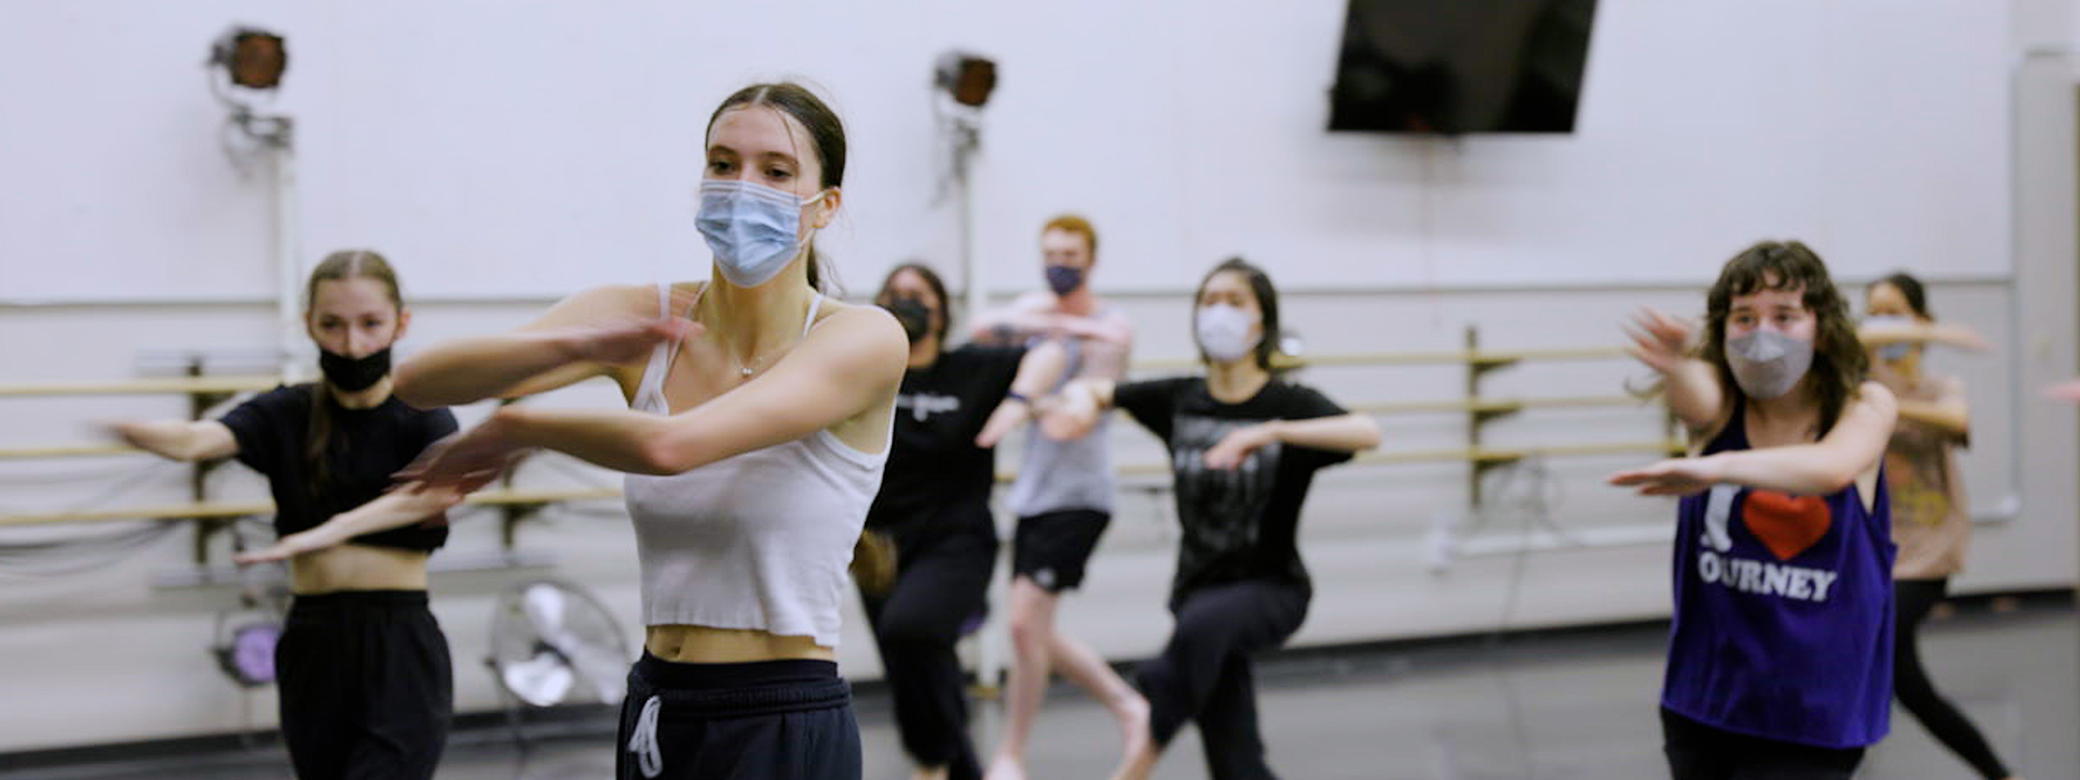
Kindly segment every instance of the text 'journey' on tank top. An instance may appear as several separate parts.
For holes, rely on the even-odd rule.
[[[1746,735],[1835,749],[1859,748],[1878,742],[1889,730],[1894,628],[1889,498],[1881,470],[1868,510],[1856,482],[1827,496],[1802,496],[1724,484],[1680,501],[1674,563],[1674,612],[1661,705],[1707,726]],[[1728,424],[1704,449],[1703,454],[1750,449],[1743,405],[1738,399]]]
[[[778,636],[810,636],[819,645],[836,648],[850,556],[882,477],[887,453],[867,454],[850,446],[826,429],[811,436],[736,455],[673,476],[625,475],[625,500],[636,534],[641,571],[643,617],[646,625],[691,625],[717,628],[763,630]],[[633,410],[671,415],[662,387],[679,347],[676,341],[655,348],[630,406]],[[819,292],[812,302],[802,332],[807,336],[823,298]],[[669,286],[659,286],[660,311],[669,315]]]

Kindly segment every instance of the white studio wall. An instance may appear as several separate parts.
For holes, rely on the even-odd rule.
[[[976,243],[998,285],[1026,283],[1023,254],[1039,221],[1062,209],[1088,212],[1105,231],[1110,284],[1126,289],[1174,289],[1215,258],[1237,251],[1264,259],[1292,286],[1469,286],[1687,281],[1708,275],[1731,250],[1762,235],[1804,236],[1848,275],[1908,266],[1932,275],[1997,275],[2007,270],[2002,105],[2008,62],[2006,15],[1979,2],[1922,3],[1911,14],[1875,0],[1678,4],[1606,0],[1598,8],[1577,134],[1473,137],[1457,142],[1323,132],[1344,3],[1315,0],[1266,15],[1254,4],[1068,2],[1009,8],[915,1],[706,8],[681,3],[365,3],[43,6],[11,8],[3,64],[15,72],[81,73],[80,82],[26,80],[0,104],[12,118],[0,160],[34,186],[0,195],[0,273],[13,300],[217,300],[267,295],[265,176],[239,178],[217,150],[222,112],[203,88],[200,49],[232,19],[266,24],[287,34],[292,59],[278,107],[298,118],[305,248],[376,245],[416,271],[418,295],[433,298],[554,297],[595,283],[702,274],[706,254],[690,225],[701,130],[720,96],[755,79],[805,76],[827,91],[850,124],[849,218],[823,240],[861,285],[898,259],[920,255],[953,265],[951,209],[936,206],[944,166],[927,81],[934,56],[957,45],[994,56],[1004,75],[986,116],[977,188]],[[68,272],[35,273],[36,263],[55,261]]]
[[[750,80],[804,76],[830,95],[851,131],[845,216],[820,239],[855,298],[900,259],[926,258],[958,281],[953,204],[941,198],[946,153],[933,117],[930,66],[941,50],[971,48],[1001,64],[975,177],[975,245],[993,298],[1039,287],[1038,226],[1062,210],[1090,215],[1102,237],[1096,283],[1138,321],[1141,357],[1186,357],[1185,293],[1216,260],[1239,253],[1265,264],[1287,292],[1287,316],[1315,353],[1456,349],[1468,325],[1498,349],[1616,345],[1618,321],[1639,304],[1693,313],[1722,261],[1758,237],[1799,237],[1817,248],[1849,287],[1900,267],[1925,275],[1940,313],[1988,334],[1990,353],[1942,356],[1939,367],[1968,376],[1979,430],[1964,463],[1983,525],[1962,592],[2070,587],[2076,579],[2074,415],[2015,388],[2075,374],[2074,62],[2031,64],[2018,97],[2026,132],[2010,135],[2009,83],[2020,45],[2080,37],[2075,0],[1599,1],[1577,133],[1437,139],[1323,132],[1345,4],[1071,0],[1018,7],[926,0],[752,4],[512,2],[98,2],[0,6],[0,68],[12,74],[0,102],[0,384],[130,378],[148,350],[259,350],[274,346],[268,172],[238,172],[218,148],[224,114],[203,85],[203,47],[232,22],[266,25],[289,37],[290,67],[276,108],[297,117],[304,262],[338,247],[376,247],[397,262],[419,316],[403,349],[523,323],[561,296],[594,284],[705,276],[707,251],[692,226],[701,131],[715,102]],[[1626,541],[1602,547],[1533,551],[1515,584],[1507,555],[1467,555],[1441,574],[1425,567],[1434,522],[1466,508],[1463,464],[1352,467],[1326,473],[1309,506],[1302,543],[1320,585],[1303,646],[1665,616],[1667,547],[1651,535],[1673,510],[1599,485],[1636,455],[1553,461],[1561,525]],[[208,664],[210,621],[234,591],[154,585],[192,560],[185,528],[127,557],[60,576],[21,577],[0,566],[0,656],[5,690],[37,706],[0,709],[0,753],[258,729],[273,723],[271,692],[237,693]],[[613,501],[552,513],[521,528],[518,549],[550,556],[548,567],[434,574],[434,605],[454,648],[459,711],[488,712],[498,700],[480,666],[492,596],[510,581],[546,574],[585,583],[636,626],[633,537]],[[1066,600],[1064,621],[1112,658],[1147,657],[1161,640],[1174,537],[1160,493],[1132,492],[1092,567],[1090,594]],[[185,500],[186,472],[130,459],[0,463],[0,513]],[[97,418],[185,415],[184,398],[0,399],[1,448],[82,441]],[[1651,408],[1530,414],[1492,427],[1497,446],[1651,439],[1661,428]],[[1461,393],[1462,374],[1451,368],[1310,370],[1304,378],[1345,403],[1440,399]],[[1493,378],[1494,396],[1613,394],[1636,367],[1608,360],[1516,367]],[[1464,436],[1464,416],[1386,418],[1389,451],[1452,446]],[[840,663],[856,679],[879,675],[858,611],[849,614]],[[464,519],[445,557],[497,551],[495,523]],[[213,496],[262,496],[259,483],[232,467],[212,476]],[[618,483],[610,474],[531,468],[531,484]],[[1116,434],[1122,463],[1150,460],[1153,440],[1125,423]],[[593,384],[539,402],[602,406],[619,400]],[[1521,526],[1505,517],[1476,535],[1503,551]],[[30,541],[86,530],[0,528],[0,542]],[[80,691],[133,691],[138,706],[112,711]]]

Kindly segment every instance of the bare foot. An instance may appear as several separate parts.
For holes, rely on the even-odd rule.
[[[1123,754],[1121,762],[1113,776],[1113,780],[1144,780],[1150,776],[1158,756],[1157,749],[1153,741],[1150,720],[1150,707],[1146,699],[1137,693],[1131,692],[1114,705],[1115,712],[1120,717],[1123,741]]]
[[[1026,780],[1026,775],[1022,763],[1022,759],[1018,757],[999,753],[992,761],[985,773],[985,780]]]
[[[1112,776],[1112,780],[1147,780],[1151,775],[1159,755],[1155,746],[1145,728],[1138,739],[1129,742],[1121,762]]]
[[[913,769],[912,780],[947,780],[949,776],[949,769],[946,765],[937,767],[917,767]]]

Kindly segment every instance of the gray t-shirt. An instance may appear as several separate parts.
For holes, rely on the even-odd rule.
[[[1006,507],[1020,517],[1067,510],[1092,510],[1110,513],[1113,509],[1116,485],[1110,446],[1109,416],[1101,416],[1096,426],[1083,438],[1058,442],[1042,435],[1037,424],[1029,425],[1016,479],[1006,500]],[[1088,351],[1083,340],[1070,338],[1063,341],[1068,358],[1063,381],[1083,375]]]

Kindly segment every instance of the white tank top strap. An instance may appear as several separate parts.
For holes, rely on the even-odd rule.
[[[810,330],[814,325],[816,321],[816,316],[825,297],[820,291],[814,293],[803,328],[802,336],[806,337]]]
[[[667,405],[663,402],[663,383],[668,375],[673,361],[679,351],[679,339],[674,339],[669,342],[661,343],[654,347],[637,390],[635,408],[647,409],[661,413],[668,413]],[[659,299],[658,317],[670,317],[671,283],[661,283],[657,286]],[[693,302],[689,307],[689,313],[697,305],[706,288],[705,283],[696,290]]]

